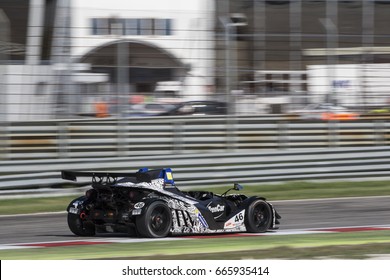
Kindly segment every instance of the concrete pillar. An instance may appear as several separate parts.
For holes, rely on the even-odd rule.
[[[42,43],[44,24],[45,0],[30,0],[30,6],[29,13],[27,34],[26,55],[26,64],[31,65],[35,65],[40,64],[42,48]]]

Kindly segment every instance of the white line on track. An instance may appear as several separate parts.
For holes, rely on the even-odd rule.
[[[293,202],[291,203],[300,202],[306,202],[327,201],[332,201],[349,200],[353,200],[360,199],[358,200],[367,199],[386,198],[390,198],[390,194],[389,196],[374,196],[354,197],[348,197],[328,198],[307,199],[302,199],[282,200],[268,200],[269,202],[274,203],[286,203]],[[28,216],[49,215],[61,214],[65,214],[68,212],[64,211],[58,211],[56,212],[43,212],[37,213],[17,214],[10,214],[0,215],[0,218],[5,217],[9,217]]]
[[[246,236],[264,236],[287,235],[317,234],[326,233],[335,233],[341,231],[350,231],[354,232],[376,230],[390,230],[390,225],[375,225],[371,226],[358,227],[356,226],[352,227],[322,228],[318,228],[295,230],[286,230],[272,231],[265,233],[254,234],[246,233],[238,233],[206,235],[188,236],[184,237],[154,238],[117,238],[113,237],[101,238],[94,238],[71,240],[54,241],[44,242],[21,243],[7,244],[0,244],[0,250],[18,249],[41,248],[48,247],[67,246],[88,245],[118,243],[141,243],[146,242],[169,241],[189,240],[206,238],[221,238]]]

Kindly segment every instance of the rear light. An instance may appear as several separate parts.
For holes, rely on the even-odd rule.
[[[115,213],[113,211],[109,211],[106,213],[106,217],[110,218],[114,218]]]

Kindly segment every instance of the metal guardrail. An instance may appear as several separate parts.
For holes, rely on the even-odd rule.
[[[249,116],[231,117],[206,117],[118,119],[66,120],[34,122],[9,123],[3,127],[2,145],[0,147],[0,159],[7,160],[71,158],[91,158],[179,154],[195,153],[260,151],[278,149],[293,149],[341,147],[362,147],[390,145],[390,125],[385,119],[367,119],[355,121],[329,122],[315,121],[311,122],[279,117]]]
[[[65,190],[57,187],[64,184],[59,171],[64,169],[89,170],[134,171],[141,167],[174,167],[175,177],[181,187],[192,187],[206,185],[225,185],[232,182],[255,183],[289,180],[298,180],[367,177],[390,177],[390,126],[386,120],[380,119],[336,122],[306,121],[276,117],[245,116],[235,117],[157,118],[70,120],[11,123],[2,126],[0,153],[0,196],[23,193],[37,194],[45,189],[44,193],[65,193]]]
[[[276,182],[294,180],[333,179],[370,178],[390,178],[390,147],[381,146],[379,147],[355,148],[337,148],[294,150],[280,150],[245,153],[219,153],[148,156],[120,157],[99,159],[60,159],[0,161],[0,197],[3,198],[21,194],[33,196],[68,194],[73,191],[80,192],[76,189],[72,190],[58,187],[67,183],[60,178],[60,170],[66,169],[85,170],[134,171],[141,167],[149,167],[153,168],[166,167],[173,168],[175,180],[180,188],[192,188],[206,186],[229,185],[234,182],[250,184],[268,182]]]

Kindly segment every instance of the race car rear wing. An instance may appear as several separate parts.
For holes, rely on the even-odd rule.
[[[73,181],[77,181],[77,178],[82,177],[88,177],[93,179],[94,178],[113,178],[115,179],[125,177],[132,177],[136,178],[138,174],[136,173],[130,173],[110,172],[91,172],[75,171],[71,171],[63,170],[62,172],[61,170],[61,175],[62,179]]]
[[[120,178],[127,178],[135,182],[151,182],[151,180],[158,178],[163,178],[165,183],[171,185],[175,185],[172,175],[172,172],[170,168],[159,169],[153,170],[149,170],[146,168],[141,168],[138,172],[134,173],[111,172],[107,172],[73,171],[65,170],[61,171],[61,175],[62,179],[73,181],[77,181],[77,178],[82,177],[87,177],[92,178],[92,182],[105,183],[114,183]]]

